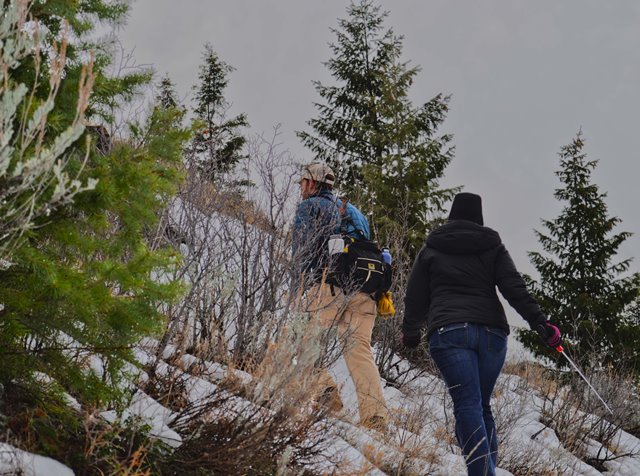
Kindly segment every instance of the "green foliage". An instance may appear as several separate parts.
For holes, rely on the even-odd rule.
[[[194,114],[201,124],[195,134],[187,152],[190,160],[196,167],[204,179],[215,182],[226,173],[232,171],[237,163],[245,157],[243,150],[247,139],[239,131],[248,126],[246,115],[241,114],[229,119],[226,117],[230,106],[224,97],[224,90],[228,83],[228,76],[234,69],[220,59],[210,44],[206,44],[198,76],[199,84],[194,87]]]
[[[591,175],[598,161],[589,161],[583,151],[584,145],[583,135],[579,132],[572,142],[560,150],[560,170],[556,173],[564,186],[555,191],[555,197],[566,204],[557,219],[542,221],[548,233],[535,231],[545,253],[529,252],[531,261],[540,275],[540,281],[528,280],[535,296],[545,313],[559,325],[573,355],[586,364],[604,363],[623,364],[639,370],[640,329],[638,319],[638,299],[640,288],[640,273],[624,276],[629,269],[631,258],[616,263],[615,258],[621,245],[631,234],[627,232],[612,232],[621,220],[610,216],[605,202],[606,194],[600,192],[597,185],[592,182]],[[543,345],[532,331],[521,332],[520,338],[525,345],[539,355],[543,355]]]
[[[163,445],[150,441],[145,428],[107,425],[103,420],[78,414],[69,404],[67,393],[76,398],[85,410],[112,405],[117,408],[127,398],[133,348],[142,338],[163,332],[165,317],[161,312],[183,292],[181,284],[167,279],[179,264],[179,254],[155,240],[157,222],[182,181],[182,151],[190,132],[180,126],[185,111],[175,107],[157,107],[138,123],[130,124],[125,138],[111,136],[107,128],[124,130],[116,112],[148,86],[152,74],[146,69],[108,75],[112,59],[106,47],[86,41],[86,36],[99,21],[119,22],[125,15],[128,2],[93,0],[54,0],[43,2],[5,2],[0,31],[3,53],[0,63],[0,128],[4,139],[0,145],[0,246],[0,360],[0,391],[5,390],[0,402],[2,440],[65,462],[79,474],[131,474],[154,470],[152,460],[164,452]],[[39,47],[35,49],[30,27],[38,30]],[[26,29],[27,19],[34,20]]]
[[[0,378],[5,382],[37,369],[56,379],[74,394],[97,403],[117,397],[123,362],[130,357],[130,349],[141,337],[160,330],[163,318],[159,311],[160,304],[174,300],[181,288],[175,283],[162,283],[153,279],[161,270],[177,265],[177,258],[171,250],[150,250],[144,235],[154,226],[157,212],[163,208],[174,191],[178,177],[175,167],[184,133],[170,129],[171,116],[155,113],[144,129],[145,138],[135,147],[125,144],[117,145],[107,157],[96,153],[86,173],[100,180],[95,190],[83,194],[81,201],[54,216],[47,226],[30,234],[28,242],[13,255],[13,266],[1,273],[4,285],[0,292],[0,300],[7,310],[0,328],[1,352],[9,363],[0,370]],[[87,368],[92,352],[101,355],[104,370],[93,374]]]
[[[59,102],[68,106],[56,108],[56,117],[68,121],[74,116],[77,99],[77,89],[82,63],[86,63],[88,56],[93,56],[96,70],[104,72],[111,66],[113,54],[112,46],[100,41],[94,41],[91,37],[97,26],[103,24],[118,25],[124,23],[131,2],[127,0],[48,0],[44,2],[31,2],[30,15],[40,26],[39,36],[43,45],[57,44],[61,33],[68,30],[75,39],[67,45],[66,55],[68,59],[65,69],[65,80],[61,86],[59,94]],[[88,114],[104,122],[112,122],[114,111],[123,103],[131,100],[138,88],[148,83],[151,77],[151,71],[138,69],[111,79],[105,74],[98,74],[93,90],[93,97]],[[16,78],[30,84],[34,84],[34,61],[23,61],[15,73]],[[46,92],[47,83],[45,75],[39,83],[36,91],[40,96]],[[47,48],[42,48],[45,54],[50,55]],[[56,119],[51,118],[51,124],[55,125]]]
[[[0,322],[0,353],[3,363],[0,373],[0,383],[31,379],[36,370],[45,373],[84,403],[101,404],[121,398],[120,384],[131,348],[140,338],[161,331],[164,318],[159,309],[179,296],[181,285],[158,279],[178,264],[178,255],[171,249],[152,247],[147,238],[153,233],[158,217],[176,191],[181,179],[180,169],[183,145],[189,136],[176,119],[184,113],[173,108],[156,108],[147,119],[132,125],[126,141],[110,137],[103,126],[92,126],[90,133],[81,131],[64,150],[65,170],[80,181],[95,184],[94,190],[85,191],[48,214],[37,217],[36,227],[28,231],[9,257],[11,264],[0,272],[3,283],[0,300],[4,307]],[[69,60],[64,67],[57,99],[43,124],[42,149],[56,144],[57,136],[77,114],[78,94],[85,78],[79,58],[90,56],[84,36],[97,21],[120,21],[125,13],[125,2],[81,1],[59,0],[33,4],[33,19],[48,28],[43,37],[43,52],[67,19],[77,36],[68,48]],[[149,79],[149,71],[138,71],[117,77],[108,77],[109,56],[98,52],[94,66],[96,88],[87,107],[88,119],[108,124],[115,120],[116,105],[135,96]],[[38,60],[28,57],[11,71],[10,81],[23,84],[33,92],[34,104],[25,104],[25,108],[34,109],[50,95],[46,69],[38,75]],[[98,149],[94,144],[95,131],[100,131],[104,144]]]
[[[315,86],[324,103],[315,103],[319,116],[307,122],[314,132],[297,132],[303,143],[321,160],[328,162],[336,171],[340,188],[357,203],[374,215],[373,223],[382,241],[389,241],[400,233],[404,235],[402,248],[411,256],[415,255],[431,226],[433,218],[443,211],[443,205],[453,194],[455,190],[439,189],[439,181],[453,157],[450,135],[435,136],[447,114],[449,98],[438,95],[421,106],[414,106],[409,98],[409,89],[420,69],[402,61],[402,38],[383,25],[388,14],[368,0],[363,0],[348,7],[348,19],[339,20],[339,29],[331,30],[337,35],[337,43],[330,45],[334,56],[325,64],[338,84],[330,87],[316,81]]]
[[[30,13],[48,28],[52,36],[58,35],[62,28],[62,20],[67,21],[75,34],[81,37],[93,31],[98,23],[121,24],[124,20],[129,9],[130,2],[126,0],[48,0],[43,2],[34,2]]]
[[[0,145],[0,258],[8,258],[15,246],[19,246],[22,235],[34,226],[37,219],[47,215],[54,209],[67,203],[80,191],[92,188],[95,184],[91,179],[84,183],[69,174],[70,150],[81,148],[74,145],[84,132],[84,116],[93,78],[91,63],[77,67],[78,79],[68,104],[74,113],[64,116],[58,112],[61,99],[59,95],[67,58],[67,37],[63,34],[58,45],[51,45],[46,65],[36,35],[27,28],[29,2],[25,0],[9,3],[0,20],[0,43],[2,50],[0,57],[0,127],[2,138]],[[78,157],[77,161],[82,163],[83,157]],[[34,31],[40,31],[33,24]],[[31,76],[24,76],[25,70]]]

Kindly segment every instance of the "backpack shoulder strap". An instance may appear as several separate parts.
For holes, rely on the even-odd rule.
[[[341,232],[346,235],[347,234],[346,223],[350,224],[358,234],[360,238],[365,240],[367,239],[363,231],[355,224],[351,218],[347,213],[347,205],[349,201],[348,197],[337,198],[335,202],[328,197],[321,195],[318,196],[334,203],[337,207],[341,217]]]
[[[365,232],[358,227],[347,213],[347,205],[349,201],[347,197],[341,197],[341,204],[339,208],[341,215],[343,218],[343,222],[350,224],[359,235],[361,239],[366,240],[367,238],[364,233]],[[344,226],[344,232],[346,235],[346,226]]]

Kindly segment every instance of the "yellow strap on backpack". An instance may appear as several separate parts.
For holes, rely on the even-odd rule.
[[[395,314],[395,309],[392,298],[392,293],[389,291],[383,293],[377,301],[377,312],[380,317],[384,319],[393,317]]]

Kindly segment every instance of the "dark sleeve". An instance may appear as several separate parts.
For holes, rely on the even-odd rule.
[[[423,248],[416,258],[408,281],[405,299],[405,311],[402,326],[403,332],[407,335],[414,335],[419,334],[426,321],[430,303],[429,280],[428,270],[424,256],[427,248]]]
[[[539,305],[527,289],[524,280],[521,275],[517,270],[511,256],[503,245],[500,246],[497,252],[495,273],[497,287],[501,293],[512,307],[526,320],[532,329],[538,324],[547,320]]]

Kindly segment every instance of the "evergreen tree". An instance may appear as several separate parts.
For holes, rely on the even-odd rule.
[[[621,244],[631,235],[627,232],[612,233],[621,220],[610,216],[605,202],[606,194],[600,192],[591,175],[597,164],[596,160],[587,160],[582,134],[578,133],[572,142],[560,150],[560,170],[556,172],[563,186],[555,191],[555,197],[566,204],[557,219],[542,221],[548,233],[535,231],[545,253],[529,252],[531,261],[540,275],[540,281],[528,280],[535,296],[544,311],[560,328],[572,354],[585,364],[625,362],[639,369],[638,351],[640,340],[637,312],[633,312],[633,304],[637,303],[640,287],[640,272],[625,277],[632,259],[616,262],[615,258]],[[538,355],[549,355],[533,331],[522,331],[519,339]]]
[[[623,356],[622,363],[627,366],[638,375],[640,372],[640,338],[640,294],[634,302],[622,316],[619,328],[619,339],[617,351]]]
[[[233,170],[234,166],[245,156],[243,150],[247,139],[240,133],[240,129],[248,126],[246,115],[241,114],[227,120],[227,115],[230,105],[224,96],[224,91],[228,83],[228,76],[234,69],[221,60],[210,44],[206,44],[198,76],[199,84],[194,87],[195,95],[193,100],[195,104],[194,113],[196,118],[201,122],[202,126],[195,134],[188,154],[204,178],[214,182],[222,175]]]
[[[158,87],[158,91],[155,100],[157,105],[165,109],[178,108],[180,107],[179,101],[177,97],[177,93],[174,85],[167,73],[161,80]]]
[[[5,386],[7,397],[17,381],[21,387],[31,382],[36,371],[45,373],[82,402],[98,404],[123,395],[119,385],[133,346],[141,337],[160,330],[164,319],[159,308],[175,298],[180,289],[177,283],[162,283],[153,277],[176,265],[176,254],[170,249],[151,249],[145,237],[154,228],[158,212],[166,206],[180,179],[177,170],[187,132],[175,126],[175,113],[158,109],[142,124],[132,127],[131,137],[99,152],[93,144],[86,148],[92,132],[86,132],[65,150],[66,168],[83,183],[91,181],[94,186],[38,220],[10,256],[11,265],[0,271],[0,301],[5,308],[0,318],[0,382]],[[150,73],[138,72],[118,78],[107,77],[108,56],[100,52],[106,50],[83,40],[99,20],[120,21],[127,9],[117,7],[125,2],[77,1],[38,2],[33,5],[32,21],[47,26],[48,33],[42,35],[45,45],[51,44],[65,19],[73,28],[75,39],[68,49],[70,61],[65,65],[60,91],[44,127],[44,148],[56,143],[58,128],[72,121],[78,108],[78,86],[83,82],[82,63],[75,60],[89,53],[88,48],[98,47],[94,68],[95,90],[87,107],[88,120],[114,122],[114,117],[107,114],[113,107],[114,96],[124,99],[133,97]],[[37,62],[32,57],[22,62],[12,71],[9,82],[27,84],[35,99],[45,101],[48,83],[34,73]]]
[[[173,117],[172,121],[172,126],[175,128],[180,128],[183,122],[184,117],[186,114],[186,109],[180,102],[177,96],[175,86],[168,75],[165,75],[159,83],[155,99],[154,109],[155,113],[168,115]]]
[[[335,169],[342,190],[373,214],[379,237],[385,241],[399,229],[408,230],[404,249],[412,256],[419,249],[435,215],[442,211],[442,205],[454,192],[439,188],[439,180],[453,157],[450,135],[435,136],[447,113],[449,98],[438,95],[421,106],[414,106],[408,96],[410,87],[420,70],[401,60],[402,38],[383,25],[388,14],[368,0],[348,6],[348,19],[339,20],[339,28],[333,30],[338,42],[330,45],[334,56],[325,64],[338,84],[330,86],[315,81],[315,86],[324,103],[316,103],[318,117],[307,122],[313,132],[297,132],[302,141],[320,160],[326,161]]]

